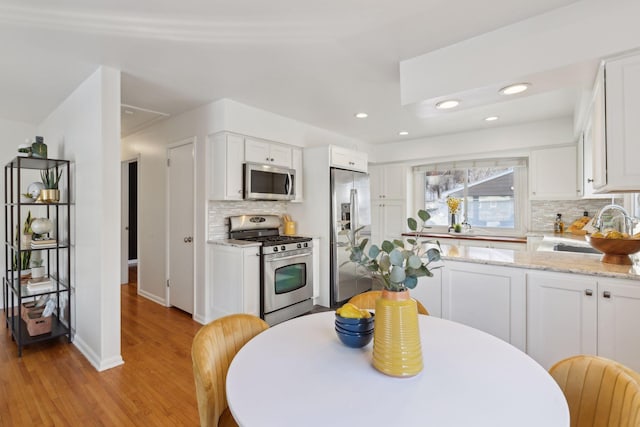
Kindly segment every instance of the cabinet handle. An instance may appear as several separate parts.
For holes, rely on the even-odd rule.
[[[536,195],[536,192],[534,191],[531,193],[534,195]]]
[[[188,242],[188,238],[187,237],[183,237],[185,238],[183,239],[186,244]]]
[[[242,194],[242,190],[240,190],[242,189],[238,190],[238,194]]]
[[[603,293],[603,297],[605,298],[609,298],[611,297],[611,293],[608,291],[604,291]]]
[[[270,161],[272,162],[275,160],[272,158],[270,158]]]
[[[593,294],[593,291],[590,289],[586,289],[585,291],[585,295],[590,296],[594,295]]]
[[[594,180],[590,178],[588,178],[587,181],[588,183],[592,183]]]

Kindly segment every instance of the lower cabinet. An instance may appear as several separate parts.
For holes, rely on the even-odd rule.
[[[210,250],[210,274],[209,311],[213,319],[236,313],[248,313],[256,316],[260,316],[260,266],[259,247],[240,247],[212,244]]]
[[[435,269],[430,271],[432,271],[434,277],[419,277],[417,286],[410,291],[411,297],[419,301],[428,311],[431,316],[442,317],[442,298],[441,300],[442,293],[441,291],[442,269]]]
[[[446,260],[442,272],[442,317],[451,320],[476,328],[498,337],[524,351],[526,342],[526,269],[452,261]]]
[[[637,326],[640,322],[640,284],[634,281],[564,273],[544,272],[530,272],[527,276],[527,353],[547,369],[558,361],[577,354],[595,354],[615,360],[628,366],[636,371],[640,371],[640,330]]]

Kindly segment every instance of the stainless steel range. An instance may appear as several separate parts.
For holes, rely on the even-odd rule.
[[[260,242],[261,269],[260,274],[261,316],[268,324],[273,325],[305,313],[311,310],[313,306],[313,269],[312,238],[279,235],[280,218],[275,215],[243,215],[229,218],[230,222],[229,238]]]

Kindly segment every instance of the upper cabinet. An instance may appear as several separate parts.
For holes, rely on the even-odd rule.
[[[640,192],[640,169],[637,162],[640,157],[640,122],[637,118],[640,113],[640,54],[626,56],[605,62],[600,68],[596,82],[588,121],[585,131],[585,146],[587,141],[592,145],[592,182],[595,193]]]
[[[292,164],[292,148],[287,146],[273,143],[248,137],[245,137],[245,161],[248,162],[258,163],[291,168]]]
[[[581,194],[577,178],[577,149],[576,145],[565,146],[536,150],[532,151],[530,157],[530,198],[533,200],[569,200],[578,198]]]
[[[407,184],[410,177],[410,171],[408,167],[404,165],[385,165],[383,166],[372,166],[370,169],[370,178],[371,196],[372,200],[393,199],[407,199]]]
[[[244,138],[241,136],[225,132],[209,136],[207,151],[207,168],[209,175],[209,199],[214,200],[243,200],[243,181],[242,177],[244,157]]]
[[[355,171],[367,172],[368,158],[367,154],[337,146],[330,146],[330,166]]]
[[[209,200],[243,200],[244,196],[243,179],[243,163],[250,162],[295,169],[295,174],[294,182],[296,194],[295,202],[302,202],[303,187],[302,152],[301,148],[267,141],[228,132],[220,132],[209,136],[207,150],[208,196]]]

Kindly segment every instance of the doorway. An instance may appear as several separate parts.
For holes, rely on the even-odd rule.
[[[121,284],[125,285],[130,282],[129,271],[129,266],[137,267],[138,237],[137,229],[138,219],[138,186],[139,176],[138,171],[139,157],[135,157],[121,162]]]
[[[167,287],[169,305],[176,307],[188,313],[193,314],[194,306],[194,247],[193,239],[194,233],[194,193],[195,181],[194,148],[195,138],[191,138],[168,146],[167,155],[168,178],[167,182],[168,238],[167,246],[168,266],[168,289]]]

